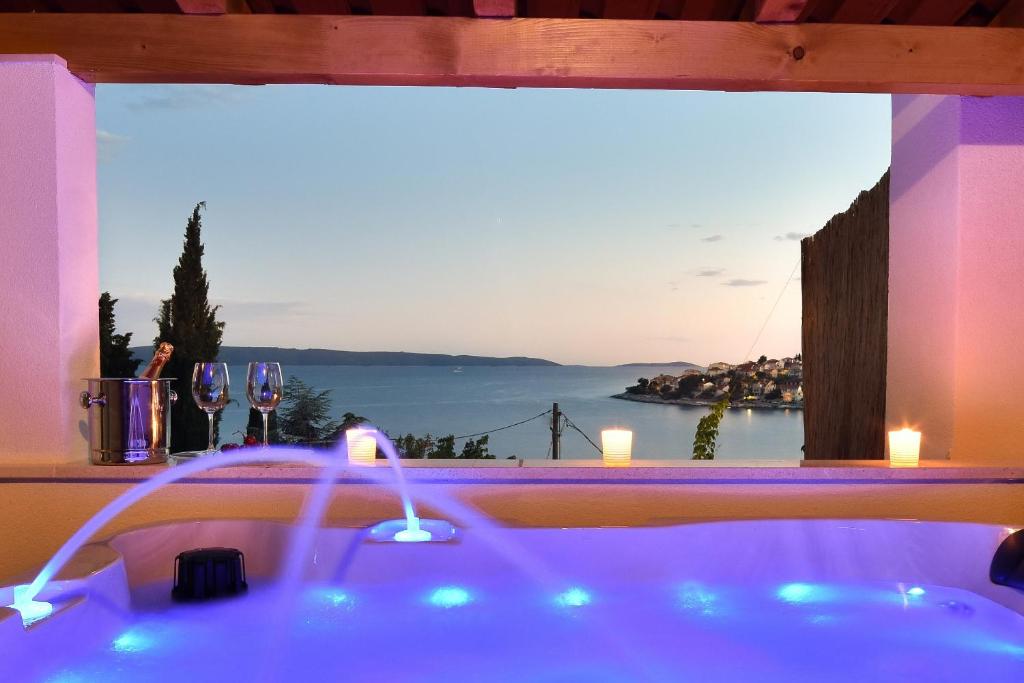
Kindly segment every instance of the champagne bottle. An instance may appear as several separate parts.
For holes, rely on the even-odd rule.
[[[153,357],[140,376],[139,378],[153,380],[158,379],[165,365],[172,355],[174,348],[172,344],[165,342],[161,342],[155,352]]]

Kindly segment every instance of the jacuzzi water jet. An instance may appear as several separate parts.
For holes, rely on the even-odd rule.
[[[431,540],[432,534],[428,531],[421,529],[420,524],[420,518],[413,516],[406,519],[407,524],[406,528],[394,534],[394,540],[400,542],[426,542]]]
[[[123,510],[163,486],[215,468],[260,463],[285,463],[302,462],[325,469],[306,501],[296,527],[290,537],[285,562],[274,590],[250,598],[243,603],[261,604],[279,613],[259,639],[262,644],[250,658],[260,662],[259,668],[273,680],[274,673],[286,670],[288,650],[277,646],[291,638],[305,617],[297,621],[289,616],[299,602],[295,598],[307,569],[318,564],[315,546],[317,529],[339,471],[343,470],[351,476],[394,487],[402,496],[404,518],[381,523],[354,539],[357,548],[360,540],[389,540],[403,546],[416,545],[398,540],[419,529],[418,539],[430,533],[430,542],[442,542],[456,538],[456,528],[447,521],[418,518],[394,447],[382,436],[377,438],[390,461],[395,477],[376,468],[348,467],[343,443],[339,445],[340,459],[336,454],[282,447],[242,451],[198,459],[161,472],[117,497],[74,533],[46,564],[30,585],[21,587],[19,603],[30,609],[29,601],[35,600],[52,579],[90,539]],[[497,525],[478,510],[449,495],[426,488],[417,491],[417,498],[422,502],[478,530],[472,538],[489,553],[508,561],[519,574],[553,594],[570,584],[507,530]],[[588,636],[603,644],[603,652],[614,653],[620,665],[630,671],[632,680],[650,680],[649,664],[634,652],[621,632],[604,615],[594,614],[579,625]],[[339,564],[333,574],[335,581],[341,581],[348,565]]]
[[[427,542],[431,540],[433,534],[421,527],[420,520],[416,515],[398,453],[391,441],[379,431],[374,429],[371,432],[379,448],[383,451],[394,474],[397,488],[402,499],[405,516],[405,528],[394,533],[393,540],[399,542]]]
[[[123,493],[105,506],[84,524],[64,543],[39,572],[31,584],[14,587],[15,595],[10,607],[20,612],[26,625],[32,621],[37,621],[52,612],[52,604],[34,600],[61,568],[65,566],[72,556],[109,522],[130,506],[164,486],[202,472],[218,468],[259,463],[282,463],[301,462],[324,468],[324,472],[314,493],[312,504],[305,507],[300,531],[308,530],[318,523],[326,503],[329,488],[341,468],[357,472],[346,465],[346,445],[342,439],[336,452],[329,455],[322,455],[307,449],[277,447],[217,454],[210,457],[198,458],[163,471]],[[402,500],[407,531],[412,528],[412,520],[417,518],[400,465],[398,455],[390,441],[379,432],[375,432],[378,443],[387,456],[395,475],[395,485]],[[301,534],[296,544],[302,544],[308,534]],[[418,538],[422,541],[422,531]]]
[[[24,626],[28,626],[50,615],[54,608],[51,602],[35,600],[36,594],[31,593],[31,585],[20,585],[13,588],[14,599],[9,607],[19,612]]]

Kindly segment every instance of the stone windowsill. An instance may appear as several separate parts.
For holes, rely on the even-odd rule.
[[[699,484],[760,483],[768,484],[837,483],[864,484],[907,483],[1024,483],[1024,464],[963,464],[947,461],[925,461],[919,468],[890,469],[885,461],[745,461],[635,460],[629,468],[605,468],[599,459],[587,460],[502,460],[484,461],[418,460],[402,461],[408,477],[413,482],[448,484],[460,483],[501,484],[568,484],[611,483],[627,485],[687,483]],[[164,469],[164,465],[111,467],[82,464],[0,464],[0,483],[129,483],[143,480]],[[184,483],[303,483],[317,480],[320,469],[301,464],[255,464],[210,470],[187,478]],[[360,483],[360,477],[342,472],[339,483]],[[388,468],[385,461],[377,461],[376,468]]]

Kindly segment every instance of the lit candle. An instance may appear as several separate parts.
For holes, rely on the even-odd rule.
[[[632,431],[621,429],[606,429],[601,431],[603,461],[605,466],[616,467],[625,467],[630,465],[632,441]]]
[[[890,431],[888,435],[889,439],[890,461],[890,467],[917,467],[919,462],[921,432],[912,430],[907,427],[897,431]]]
[[[375,437],[376,431],[362,428],[353,428],[346,430],[345,434],[349,463],[361,465],[374,465],[377,445]]]

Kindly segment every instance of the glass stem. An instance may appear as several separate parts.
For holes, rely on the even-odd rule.
[[[268,422],[269,416],[268,412],[262,411],[261,412],[263,424],[263,446],[266,447],[268,446]]]
[[[208,451],[214,451],[214,412],[207,411],[208,419]]]

